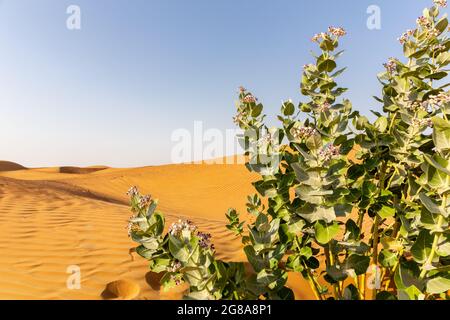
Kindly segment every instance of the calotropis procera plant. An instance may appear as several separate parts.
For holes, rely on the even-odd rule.
[[[150,262],[150,270],[156,273],[163,273],[161,283],[164,290],[187,283],[188,287],[185,298],[198,300],[233,299],[241,300],[245,297],[252,297],[245,287],[245,278],[244,265],[240,263],[226,263],[215,259],[215,251],[214,246],[211,242],[211,235],[200,232],[192,222],[187,220],[180,220],[174,223],[165,231],[165,219],[163,214],[157,210],[157,201],[148,196],[141,195],[136,187],[132,187],[128,192],[131,200],[131,208],[133,215],[130,219],[128,228],[129,236],[140,245],[134,251]]]
[[[330,27],[328,31],[312,37],[320,49],[312,64],[305,65],[301,82],[301,93],[307,100],[296,107],[291,100],[282,104],[279,128],[269,128],[265,123],[262,104],[244,88],[240,89],[235,122],[245,133],[240,137],[248,157],[247,168],[262,177],[254,183],[257,194],[248,197],[247,210],[253,222],[245,223],[236,210],[230,209],[226,215],[229,221],[227,228],[242,238],[247,259],[253,271],[246,274],[243,263],[228,263],[216,259],[209,235],[198,232],[191,222],[179,221],[165,231],[164,215],[156,210],[156,201],[141,195],[134,188],[130,190],[133,215],[130,224],[130,236],[141,245],[135,251],[150,261],[151,271],[163,273],[162,282],[165,287],[187,283],[187,297],[197,299],[293,299],[293,291],[286,287],[288,272],[299,272],[306,279],[317,299],[447,299],[450,288],[450,232],[449,228],[450,200],[450,95],[446,81],[450,60],[447,18],[439,11],[448,4],[443,0],[435,0],[432,8],[426,9],[417,21],[417,28],[406,32],[398,39],[404,48],[405,59],[390,58],[379,78],[382,88],[382,96],[376,99],[384,105],[381,112],[372,111],[376,120],[371,121],[353,110],[350,101],[341,97],[347,90],[338,85],[337,79],[346,69],[338,69],[339,41],[346,33],[342,28]]]
[[[384,115],[374,112],[378,119],[372,125],[362,116],[355,121],[355,126],[364,131],[355,139],[361,146],[362,164],[355,168],[359,183],[368,187],[371,193],[364,193],[359,207],[362,220],[366,212],[374,221],[372,233],[373,263],[380,266],[385,283],[382,290],[373,289],[373,295],[388,297],[390,289],[395,288],[399,298],[410,299],[445,297],[445,292],[450,288],[449,259],[450,251],[447,196],[449,191],[448,151],[449,133],[448,110],[450,98],[445,81],[450,60],[447,16],[440,16],[439,7],[446,7],[446,1],[435,1],[435,6],[424,10],[423,15],[417,19],[417,28],[405,32],[399,39],[404,49],[405,60],[391,58],[385,65],[386,71],[379,75],[383,90],[383,98],[377,98],[383,105]]]
[[[349,215],[360,196],[360,190],[352,188],[348,172],[354,163],[347,157],[354,145],[353,135],[348,126],[349,120],[353,119],[358,113],[352,113],[352,106],[349,100],[339,98],[347,90],[338,86],[336,79],[345,69],[337,69],[337,60],[343,51],[338,51],[339,39],[347,34],[342,28],[330,27],[328,32],[314,36],[313,41],[318,43],[322,53],[315,57],[315,63],[304,66],[301,88],[301,93],[309,98],[308,102],[300,104],[297,111],[292,101],[284,101],[279,119],[282,123],[282,129],[270,129],[263,125],[262,107],[250,92],[241,89],[237,115],[235,121],[246,133],[246,146],[261,145],[260,139],[272,142],[276,145],[265,149],[249,148],[247,154],[249,158],[248,169],[261,173],[262,179],[254,184],[260,195],[267,198],[267,208],[262,206],[258,196],[249,197],[248,212],[257,216],[256,222],[250,226],[250,236],[243,236],[243,241],[246,245],[245,251],[250,262],[256,258],[260,252],[252,250],[257,244],[251,235],[254,230],[258,230],[261,224],[270,220],[278,225],[279,238],[272,246],[274,250],[279,247],[283,248],[285,261],[284,270],[299,272],[308,280],[317,299],[326,299],[331,293],[336,299],[349,298],[357,294],[359,282],[344,289],[343,281],[350,275],[355,277],[366,272],[370,259],[366,254],[369,247],[361,241],[356,223],[347,222],[347,233],[340,235],[341,223],[337,218]],[[271,160],[278,159],[267,163],[253,163],[262,152]],[[258,135],[262,128],[271,133],[275,132],[277,139],[266,139],[264,135]],[[329,288],[319,283],[320,271],[326,271],[325,279],[330,283]],[[239,226],[240,221],[235,216],[228,227]],[[288,143],[279,145],[283,137],[287,137]],[[242,228],[238,228],[238,233],[242,235]],[[321,266],[321,261],[325,261],[325,267]],[[305,116],[300,121],[300,114]],[[336,240],[340,236],[340,241]]]

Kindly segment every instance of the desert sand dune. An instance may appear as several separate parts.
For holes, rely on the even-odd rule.
[[[9,171],[24,170],[27,169],[23,166],[19,164],[13,162],[5,161],[0,161],[0,172]]]
[[[63,166],[65,167],[60,167],[59,170],[60,173],[77,174],[87,174],[103,170],[107,169],[107,167],[99,166],[94,166],[82,168],[81,167],[67,166]]]
[[[181,291],[168,293],[160,292],[158,275],[149,272],[146,261],[135,254],[131,256],[128,251],[136,245],[127,237],[126,224],[129,217],[128,200],[125,194],[131,185],[139,186],[142,192],[150,193],[161,201],[159,209],[166,213],[168,224],[180,218],[188,218],[194,221],[200,229],[212,233],[218,257],[227,261],[244,261],[241,244],[225,227],[225,213],[230,206],[245,212],[246,195],[255,193],[250,183],[257,177],[248,172],[243,165],[196,165],[192,164],[128,169],[103,168],[87,172],[60,173],[60,168],[23,169],[20,165],[4,167],[16,170],[0,172],[0,299],[169,299],[181,297]],[[78,267],[81,272],[81,289],[69,289],[66,284],[73,269]],[[304,285],[300,277],[292,276],[298,298],[306,297],[298,292]]]

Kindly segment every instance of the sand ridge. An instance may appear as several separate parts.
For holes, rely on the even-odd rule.
[[[60,168],[47,168],[29,169],[8,164],[5,168],[14,170],[0,171],[0,299],[172,299],[181,297],[181,291],[168,293],[160,292],[158,275],[150,273],[146,261],[135,254],[130,255],[129,250],[136,246],[127,236],[126,225],[130,215],[126,193],[130,186],[136,185],[145,193],[150,193],[161,201],[159,209],[166,213],[167,225],[180,218],[188,218],[198,225],[199,229],[212,233],[218,258],[228,261],[245,261],[240,241],[226,229],[225,212],[232,206],[245,213],[246,195],[255,193],[251,184],[258,176],[249,173],[243,165],[200,164],[174,165],[127,169],[97,167],[93,170],[78,170],[71,168],[70,173]],[[75,266],[81,273],[80,289],[69,288],[67,284]],[[296,285],[296,292],[304,285]],[[298,283],[293,275],[293,282]]]
[[[27,169],[23,166],[19,164],[13,162],[7,161],[0,161],[0,172],[9,171],[24,170]]]

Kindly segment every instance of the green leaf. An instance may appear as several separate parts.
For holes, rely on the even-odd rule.
[[[140,246],[136,248],[136,253],[138,254],[142,257],[148,260],[152,259],[156,252],[156,251],[151,249],[147,249],[145,246],[141,245]]]
[[[366,273],[369,267],[370,263],[370,257],[361,255],[353,254],[346,261],[346,269],[352,269],[355,271],[356,275],[361,275]]]
[[[448,51],[444,52],[443,52],[438,55],[436,61],[437,59],[437,63],[441,66],[445,66],[449,64],[450,62],[450,52],[446,52]]]
[[[309,247],[302,247],[299,252],[299,255],[306,257],[308,260],[313,254],[312,249]]]
[[[351,219],[348,219],[346,223],[346,233],[348,234],[348,238],[352,240],[359,240],[361,232],[360,229],[356,223]]]
[[[394,208],[387,206],[383,205],[378,214],[382,219],[385,219],[390,217],[394,217],[395,215],[396,210]]]
[[[377,119],[374,124],[375,127],[379,132],[384,133],[386,130],[388,125],[388,121],[387,118],[382,116]]]
[[[424,282],[419,278],[420,270],[417,264],[413,261],[406,261],[402,260],[399,264],[399,266],[396,271],[394,277],[394,281],[398,290],[403,290],[415,285],[416,288],[423,289],[424,287]]]
[[[424,155],[424,159],[432,166],[438,170],[448,175],[450,175],[450,170],[446,167],[448,167],[448,161],[438,156],[437,154],[432,158],[429,156],[425,154]]]
[[[320,267],[320,263],[318,259],[313,256],[311,257],[305,261],[306,266],[314,270],[319,268]]]
[[[446,72],[441,71],[441,72],[434,73],[427,76],[426,78],[436,80],[440,80],[444,78],[449,74]]]
[[[442,257],[446,257],[450,256],[450,235],[448,234],[441,234],[438,240],[438,245],[436,251],[437,254]]]
[[[254,106],[252,109],[251,113],[252,117],[256,117],[260,116],[263,110],[263,105],[261,104],[257,104],[259,105]]]
[[[447,276],[440,276],[432,279],[427,282],[426,291],[430,294],[438,294],[446,292],[450,290],[450,275],[445,275]]]
[[[320,72],[324,72],[324,71],[328,72],[332,72],[337,66],[336,62],[330,59],[327,59],[320,63],[319,62],[318,68]]]
[[[257,255],[253,247],[249,245],[249,246],[244,247],[244,251],[249,262],[253,268],[256,272],[259,272],[265,268],[268,267],[268,261],[267,261],[261,256]]]
[[[347,67],[343,68],[337,71],[330,76],[333,78],[337,77],[343,73],[344,73],[347,68],[345,68]]]
[[[152,234],[155,236],[160,236],[162,235],[164,231],[165,221],[164,215],[160,212],[157,211],[152,213],[150,219],[149,218],[150,227],[150,231],[154,233]]]
[[[376,297],[376,300],[397,300],[397,298],[391,293],[386,291],[382,291],[378,293]]]
[[[435,27],[440,33],[444,32],[447,28],[449,23],[448,24],[448,19],[445,17],[444,17],[440,20],[439,20]]]
[[[274,271],[265,270],[261,270],[257,275],[257,282],[262,284],[268,287],[269,289],[277,291],[281,289],[286,283],[288,274],[284,270],[278,269]]]
[[[294,171],[298,181],[303,184],[309,186],[318,188],[318,187],[322,186],[321,178],[320,173],[318,170],[307,170],[303,169],[301,164],[299,163],[292,163],[291,166]]]
[[[382,266],[387,268],[392,267],[398,262],[398,259],[397,254],[385,249],[382,249],[380,253],[379,258],[380,263]]]
[[[440,214],[444,216],[444,217],[448,217],[448,212],[439,206],[431,199],[423,193],[420,193],[419,196],[420,199],[425,208],[431,213],[436,214]]]
[[[433,134],[433,140],[435,144],[437,150],[442,152],[450,149],[450,122],[438,117],[433,117],[432,120],[434,125]]]
[[[359,178],[364,175],[365,171],[364,166],[362,165],[354,165],[350,167],[347,172],[347,177],[350,179],[355,180]]]
[[[325,39],[325,41],[324,39],[320,45],[320,48],[325,51],[332,51],[336,48],[335,47],[332,41],[331,41],[327,39]]]
[[[298,255],[289,255],[287,259],[286,266],[287,270],[291,270],[295,272],[301,272],[305,269],[304,268],[302,264],[301,257]]]
[[[328,276],[335,281],[344,281],[348,276],[348,275],[345,269],[338,265],[329,265],[331,266],[327,266],[326,271]]]
[[[278,298],[281,300],[287,301],[288,300],[295,300],[295,296],[293,291],[289,288],[285,286],[281,288],[277,293]]]
[[[295,107],[293,103],[290,101],[288,101],[283,103],[282,110],[283,115],[288,116],[289,116],[293,115],[295,111]]]
[[[419,300],[419,297],[424,295],[422,293],[416,286],[413,285],[404,289],[398,290],[398,299],[401,300]]]
[[[320,134],[317,133],[309,137],[308,138],[306,141],[306,146],[307,146],[309,150],[313,151],[317,150],[321,148],[323,144],[322,145],[322,140]]]
[[[411,248],[411,253],[415,261],[422,264],[426,262],[429,257],[431,253],[431,249],[433,244],[434,237],[430,234],[428,230],[421,230],[416,240]]]
[[[325,190],[315,189],[307,185],[300,185],[297,189],[296,187],[296,192],[300,199],[307,202],[311,204],[318,205],[323,204],[324,200],[324,196],[330,195],[334,194],[332,190]]]
[[[333,207],[318,206],[307,204],[302,207],[295,212],[301,217],[308,221],[309,223],[313,223],[319,220],[323,220],[328,223],[333,221],[337,218],[336,217],[335,211]]]
[[[151,217],[152,216],[154,212],[157,207],[158,203],[158,200],[154,200],[150,205],[146,214],[147,218]]]
[[[346,300],[359,300],[359,291],[352,283],[345,288],[343,295],[343,299]]]
[[[436,191],[441,194],[447,191],[450,186],[447,180],[448,175],[444,172],[436,168],[428,163],[423,165],[422,168],[425,174],[422,178],[425,180],[420,180],[422,184],[426,184]],[[445,166],[448,166],[448,163],[445,163]]]
[[[186,245],[180,240],[171,235],[169,235],[169,248],[170,252],[174,257],[175,258],[181,262],[187,262],[190,256],[190,253]]]
[[[339,225],[335,222],[331,224],[327,224],[326,222],[322,221],[317,221],[314,226],[315,230],[315,235],[316,239],[320,244],[325,245],[329,243],[339,232]]]

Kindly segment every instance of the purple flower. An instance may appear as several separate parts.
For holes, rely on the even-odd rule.
[[[200,232],[198,232],[197,235],[199,239],[199,243],[200,247],[204,249],[208,249],[209,248],[213,250],[214,248],[214,247],[211,243],[211,234],[204,233]]]
[[[320,159],[325,162],[329,161],[333,158],[339,155],[339,148],[335,146],[332,144],[328,144],[320,149],[318,154]]]

